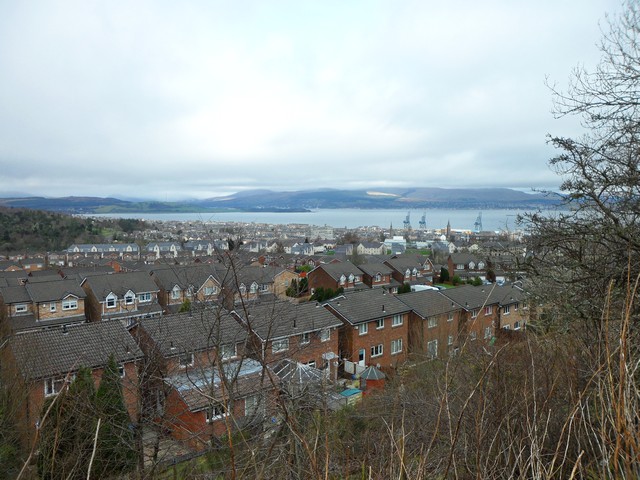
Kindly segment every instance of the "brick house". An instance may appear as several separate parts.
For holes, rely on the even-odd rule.
[[[424,284],[431,284],[433,281],[433,266],[427,257],[423,257],[407,255],[405,256],[399,256],[386,260],[384,263],[392,269],[392,278],[401,284],[407,283],[411,285]]]
[[[420,358],[446,358],[447,354],[452,354],[459,346],[459,322],[462,317],[463,307],[438,291],[426,290],[398,295],[398,299],[407,305],[411,310],[409,325],[409,352]]]
[[[370,288],[384,287],[388,289],[392,292],[396,291],[400,283],[395,280],[392,276],[393,270],[387,265],[383,263],[368,263],[357,266],[363,273],[363,283]]]
[[[487,342],[494,337],[499,326],[500,316],[500,295],[493,293],[498,286],[474,286],[467,285],[443,290],[438,292],[462,307],[458,320],[459,334],[459,345],[468,341],[470,345],[474,345],[476,341]]]
[[[165,313],[176,313],[185,301],[200,304],[208,304],[216,302],[221,292],[221,285],[214,266],[205,264],[193,266],[175,266],[163,265],[154,267],[151,271],[151,277],[159,288],[158,301]]]
[[[86,319],[85,314],[85,300],[86,294],[77,281],[69,279],[63,279],[57,276],[57,280],[28,282],[23,285],[0,287],[0,301],[9,326],[12,331],[22,331],[32,329],[44,328],[64,324],[84,323]]]
[[[529,319],[529,313],[526,294],[519,288],[513,285],[505,286],[498,286],[496,285],[493,290],[492,295],[498,298],[499,306],[499,314],[498,325],[501,327],[499,333],[505,330],[510,330],[519,331],[524,330]]]
[[[350,290],[367,288],[362,279],[363,273],[358,267],[348,262],[337,262],[339,263],[321,264],[308,273],[308,282],[310,293],[321,287],[336,290],[341,287],[345,290]]]
[[[279,301],[277,302],[261,302],[249,305],[244,309],[237,309],[234,314],[241,325],[246,328],[252,339],[252,348],[251,355],[263,363],[271,364],[286,357],[301,363],[324,369],[330,365],[330,360],[338,356],[338,330],[343,324],[324,308],[314,302],[297,304]]]
[[[39,421],[43,404],[46,398],[57,394],[70,383],[81,366],[90,368],[97,387],[111,353],[120,367],[125,405],[133,422],[137,419],[140,398],[137,366],[144,355],[124,326],[116,321],[97,323],[87,323],[21,333],[8,338],[6,347],[0,353],[2,360],[2,375],[4,384],[11,387],[18,426],[22,440],[28,445],[33,441],[36,427]]]
[[[265,375],[260,364],[245,357],[248,336],[246,331],[231,314],[220,308],[204,308],[193,312],[172,315],[145,320],[135,327],[134,334],[145,354],[145,405],[155,410],[157,421],[169,429],[175,438],[187,442],[196,448],[203,448],[214,438],[226,433],[229,419],[235,424],[241,424],[258,414],[265,415],[269,410],[264,408],[273,403],[274,387],[269,374]]]
[[[487,265],[485,261],[475,255],[467,253],[453,253],[448,256],[447,261],[447,267],[451,279],[455,275],[457,275],[464,281],[478,277],[484,280],[486,276],[486,271]]]
[[[344,326],[340,331],[339,346],[341,359],[353,362],[362,367],[370,365],[380,365],[380,368],[388,370],[404,362],[407,356],[410,308],[393,295],[382,289],[370,289],[342,295],[331,300],[325,304],[326,308],[342,321]]]
[[[162,310],[157,298],[159,289],[147,272],[124,272],[105,275],[88,276],[82,281],[81,285],[87,295],[86,300],[86,307],[88,318],[92,321],[98,321],[110,319],[127,319],[131,324],[137,319],[162,315]]]

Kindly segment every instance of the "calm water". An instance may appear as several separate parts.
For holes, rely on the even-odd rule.
[[[338,228],[342,227],[353,228],[361,226],[378,226],[387,228],[392,224],[395,229],[401,229],[408,210],[337,209],[319,209],[310,212],[292,213],[249,212],[215,213],[206,213],[116,214],[92,215],[98,217],[131,218],[166,221],[240,222],[251,223],[286,224],[291,223],[321,225],[327,225]],[[449,220],[453,229],[473,230],[479,211],[467,209],[434,209],[432,210],[410,210],[410,221],[413,228],[418,228],[422,215],[426,212],[426,226],[430,229],[445,228]],[[524,211],[502,209],[482,211],[482,230],[512,230],[518,228],[516,224],[516,216]]]

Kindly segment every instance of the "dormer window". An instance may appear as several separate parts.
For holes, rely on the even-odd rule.
[[[381,282],[382,280],[382,275],[379,273],[378,272],[375,276],[375,282]]]
[[[186,295],[188,296],[186,297],[191,297],[193,296],[194,288],[191,284],[187,289]]]
[[[116,306],[117,298],[115,294],[111,293],[106,297],[106,307],[109,308],[115,308]]]
[[[339,285],[344,285],[346,283],[346,279],[345,275],[341,275],[339,283],[341,284]]]
[[[415,277],[416,275],[417,277],[418,271],[415,267],[412,272],[412,273]]]
[[[470,263],[469,261],[469,269],[475,269],[475,264],[472,260]]]
[[[179,299],[180,298],[181,288],[180,290],[179,286],[175,285],[172,290],[171,293],[171,298],[175,300]]]
[[[126,305],[130,305],[134,303],[135,299],[135,295],[133,292],[129,291],[125,294],[124,300]]]
[[[28,309],[27,305],[25,304],[17,304],[19,305],[15,305],[15,313],[17,314],[22,313],[26,313]]]
[[[255,282],[253,282],[250,287],[250,293],[254,293],[253,294],[257,293],[258,289],[258,284]]]
[[[409,270],[408,268],[405,272],[405,278],[410,278],[411,274],[410,268]]]
[[[245,295],[246,293],[246,286],[243,284],[242,283],[239,287],[239,292],[240,290],[241,295]]]
[[[354,281],[354,276],[355,275],[351,274],[349,276],[349,283],[353,283]]]

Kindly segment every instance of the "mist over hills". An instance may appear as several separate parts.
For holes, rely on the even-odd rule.
[[[249,190],[226,196],[191,201],[165,202],[155,200],[129,201],[111,197],[103,198],[98,197],[74,196],[54,198],[38,197],[22,197],[0,198],[0,206],[46,210],[73,213],[157,213],[231,211],[250,211],[281,212],[304,211],[321,208],[326,209],[354,208],[373,209],[424,208],[543,208],[557,205],[561,197],[527,193],[507,188],[494,188],[454,189],[425,187],[421,188],[377,188],[356,190],[324,189],[295,191]]]

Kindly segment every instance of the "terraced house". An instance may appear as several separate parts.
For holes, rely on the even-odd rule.
[[[157,298],[159,289],[147,272],[126,272],[112,274],[89,276],[84,279],[81,285],[87,295],[86,299],[88,316],[91,321],[98,321],[112,319],[123,319],[132,324],[138,319],[152,317],[161,315],[162,311]]]
[[[366,366],[373,365],[388,370],[394,368],[405,361],[407,357],[410,308],[396,297],[382,289],[369,289],[362,291],[349,293],[336,297],[325,304],[326,308],[343,322],[339,340],[340,358],[355,364],[363,370]]]

